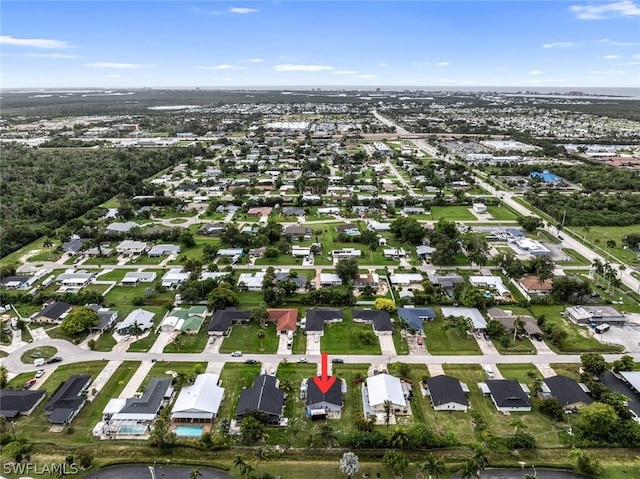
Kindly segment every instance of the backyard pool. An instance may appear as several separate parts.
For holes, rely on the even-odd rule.
[[[198,437],[202,436],[204,428],[203,426],[188,426],[178,425],[174,429],[175,434],[180,437]]]

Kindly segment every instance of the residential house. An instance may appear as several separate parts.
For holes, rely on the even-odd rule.
[[[155,272],[127,272],[121,282],[121,286],[127,286],[134,287],[141,283],[153,283],[157,276]]]
[[[566,317],[571,320],[579,324],[601,324],[606,323],[612,325],[624,325],[627,321],[624,315],[619,312],[614,308],[610,306],[596,305],[598,306],[587,306],[582,305],[578,306],[573,306],[565,308]]]
[[[247,212],[247,216],[260,217],[268,217],[271,213],[273,209],[272,207],[251,207]]]
[[[359,290],[361,290],[369,286],[376,290],[380,287],[379,275],[376,273],[372,273],[370,272],[366,274],[357,274],[354,280],[354,287]]]
[[[384,310],[366,310],[354,309],[352,312],[352,316],[354,323],[363,323],[372,325],[376,335],[391,335],[393,332],[393,324],[388,312]]]
[[[122,335],[130,334],[134,334],[134,324],[136,324],[139,330],[139,334],[143,333],[149,330],[153,327],[155,313],[141,309],[136,309],[129,314],[125,319],[116,325],[117,332]]]
[[[469,407],[469,403],[465,391],[469,389],[457,379],[446,375],[440,375],[426,379],[427,393],[430,397],[433,408],[437,411],[468,411]]]
[[[541,399],[554,398],[558,401],[565,411],[576,411],[583,406],[592,403],[591,397],[587,394],[589,391],[586,385],[579,383],[574,379],[561,375],[557,375],[552,377],[544,379],[541,385],[541,390],[537,393]]]
[[[406,206],[401,209],[401,214],[405,216],[411,215],[415,215],[419,214],[421,215],[428,214],[426,209],[422,207],[412,207]]]
[[[478,288],[485,288],[495,292],[494,297],[498,300],[513,300],[510,290],[504,285],[500,276],[471,276],[468,278],[471,285]]]
[[[278,425],[283,414],[285,396],[285,392],[278,388],[279,380],[274,376],[264,374],[255,378],[252,386],[241,391],[238,401],[235,416],[238,421],[242,421],[246,414],[256,411],[265,414],[267,418],[267,424],[272,425]]]
[[[298,310],[296,309],[267,309],[269,315],[267,321],[276,323],[277,332],[281,334],[287,334],[291,332],[295,333],[297,328]]]
[[[294,216],[298,217],[305,216],[305,212],[304,208],[300,207],[283,207],[280,212],[282,216]]]
[[[187,422],[191,423],[206,422],[212,422],[218,413],[220,405],[224,397],[224,389],[218,385],[220,377],[216,374],[206,373],[197,376],[193,384],[189,386],[184,386],[180,392],[173,406],[171,413],[171,420],[177,422]]]
[[[429,260],[433,254],[436,250],[437,249],[427,245],[420,245],[416,247],[416,254],[420,259],[425,260]]]
[[[84,238],[75,237],[68,241],[62,243],[61,247],[63,251],[71,256],[78,254],[82,249],[83,244],[88,240]]]
[[[475,332],[481,332],[486,330],[487,323],[481,312],[476,308],[454,307],[441,307],[442,314],[445,318],[450,316],[457,317],[463,317],[469,319],[472,323],[472,330]]]
[[[365,404],[365,412],[373,414],[384,414],[384,408],[386,400],[391,403],[392,413],[406,413],[407,409],[407,401],[409,398],[405,391],[399,378],[383,373],[367,378],[365,382],[367,388],[364,392]]]
[[[209,236],[219,236],[223,232],[225,228],[225,224],[219,223],[209,223],[202,226],[198,231],[199,234]]]
[[[305,257],[309,257],[312,256],[311,249],[310,247],[292,246],[291,249],[291,255],[295,258]]]
[[[66,288],[76,288],[80,289],[90,284],[95,278],[95,273],[90,273],[85,270],[79,270],[69,269],[56,277],[56,283]]]
[[[296,286],[297,291],[303,292],[307,290],[309,281],[308,277],[305,275],[300,276],[298,275],[294,275],[292,276],[290,272],[283,272],[275,271],[275,280],[276,286],[283,282],[289,281],[293,282]]]
[[[486,214],[487,212],[487,207],[485,204],[481,203],[473,203],[472,206],[472,208],[475,213],[482,214]]]
[[[71,305],[60,301],[52,301],[45,304],[42,310],[35,315],[31,320],[35,322],[55,324],[61,323],[62,321],[71,310]]]
[[[362,255],[362,250],[351,248],[345,248],[338,250],[332,250],[331,254],[334,260],[347,259],[356,258],[360,258]]]
[[[243,249],[241,248],[222,248],[217,251],[217,256],[222,257],[238,258],[238,259],[242,257],[244,253]]]
[[[436,312],[431,308],[424,308],[402,307],[397,310],[398,317],[407,320],[408,329],[412,329],[421,334],[423,333],[423,325],[424,321],[432,321],[436,319]]]
[[[389,278],[392,285],[397,286],[406,286],[415,285],[421,287],[424,277],[419,273],[396,273],[390,275]]]
[[[323,417],[330,413],[341,413],[343,405],[343,381],[337,378],[326,392],[322,392],[313,378],[307,378],[306,383],[302,383],[306,386],[305,396],[306,414],[308,418]]]
[[[73,375],[63,383],[55,392],[45,406],[44,412],[51,423],[58,424],[69,424],[82,408],[85,402],[85,394],[91,381],[91,375]]]
[[[129,240],[125,240],[116,245],[116,252],[121,255],[128,256],[133,256],[140,255],[145,252],[149,248],[146,242],[137,241]]]
[[[552,289],[553,279],[545,279],[544,281],[540,281],[536,276],[530,275],[519,280],[518,284],[527,295],[542,295],[550,293]]]
[[[490,396],[498,411],[505,413],[510,412],[531,411],[532,407],[528,394],[528,390],[525,390],[526,386],[521,385],[518,381],[507,379],[493,379],[479,384],[480,388],[485,396]]]
[[[102,333],[106,331],[110,330],[117,321],[118,317],[118,311],[112,311],[97,304],[90,304],[86,305],[98,314],[98,324],[90,328],[90,333]]]
[[[543,332],[537,324],[537,322],[533,317],[526,315],[514,315],[512,311],[499,309],[494,307],[489,309],[487,312],[488,317],[499,322],[505,327],[508,332],[513,333],[515,328],[515,319],[520,318],[524,323],[524,331],[526,336],[540,340],[542,340]]]
[[[266,273],[258,271],[253,273],[242,273],[239,275],[237,284],[239,291],[246,290],[251,291],[258,292],[262,291],[263,283]]]
[[[343,284],[342,279],[337,274],[333,273],[320,273],[320,286],[324,287],[339,286]]]
[[[447,294],[452,297],[455,285],[460,283],[464,283],[464,278],[456,273],[452,273],[444,275],[441,275],[434,272],[428,272],[427,274],[430,282],[435,286],[442,288]]]
[[[8,276],[0,279],[0,286],[6,289],[21,290],[28,289],[38,278],[34,276]]]
[[[144,436],[148,434],[152,425],[163,406],[169,403],[173,392],[172,386],[172,379],[167,377],[162,378],[154,377],[149,382],[142,394],[137,393],[134,397],[125,399],[111,399],[103,411],[103,433],[108,436],[116,436],[120,438],[131,436]]]
[[[172,268],[162,277],[161,282],[162,286],[168,289],[172,290],[176,289],[190,278],[190,272],[183,272],[181,268]]]
[[[21,416],[26,416],[30,415],[45,397],[46,393],[44,390],[16,390],[2,389],[0,392],[0,416],[4,417],[9,420],[13,420]]]
[[[377,232],[384,231],[390,231],[390,227],[391,223],[387,223],[379,222],[375,220],[367,220],[366,224],[369,230]]]
[[[178,255],[181,249],[179,245],[165,244],[159,244],[152,247],[147,253],[149,257],[157,257],[173,255]]]
[[[339,225],[335,227],[338,233],[342,233],[348,236],[358,236],[361,234],[357,225],[351,223],[347,223],[345,224]]]
[[[208,334],[215,336],[229,335],[233,324],[246,323],[250,321],[251,314],[250,311],[238,310],[236,308],[230,307],[215,312],[208,326]]]
[[[323,335],[324,331],[324,325],[327,324],[337,322],[341,322],[343,318],[343,311],[338,309],[309,309],[306,314],[305,327],[307,334]]]
[[[106,231],[110,233],[128,233],[131,229],[139,227],[137,223],[130,221],[126,222],[115,222],[110,224],[106,227]]]
[[[402,248],[389,248],[387,249],[383,249],[383,254],[386,259],[393,259],[398,260],[401,258],[405,258],[407,255],[406,251]]]
[[[165,316],[157,329],[163,332],[179,332],[187,334],[197,334],[199,331],[207,315],[207,310],[206,306],[192,306],[188,308],[175,308]]]
[[[310,240],[312,236],[312,228],[308,227],[301,226],[295,225],[287,225],[283,230],[283,235],[290,237],[293,240],[300,240],[298,241],[306,240]]]

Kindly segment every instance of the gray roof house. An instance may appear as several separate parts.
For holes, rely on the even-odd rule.
[[[585,405],[592,403],[591,397],[587,394],[588,388],[584,385],[579,383],[574,379],[561,375],[557,375],[552,377],[544,379],[541,386],[541,390],[538,394],[540,398],[545,399],[551,397],[555,398],[566,411],[574,411]]]
[[[155,313],[141,309],[136,309],[129,314],[124,320],[117,324],[116,329],[119,334],[132,334],[133,326],[136,322],[142,333],[153,328]]]
[[[343,406],[343,384],[341,380],[337,378],[336,379],[326,393],[322,392],[315,383],[314,378],[307,379],[306,402],[307,416],[313,417],[315,411],[324,411],[325,414],[329,412],[340,413]]]
[[[73,375],[58,388],[46,405],[44,412],[51,423],[58,424],[69,424],[82,408],[85,402],[84,392],[86,391],[91,381],[91,375]]]
[[[60,323],[62,320],[71,309],[71,305],[64,302],[59,301],[55,301],[45,307],[33,317],[33,321],[39,322],[56,323]]]
[[[217,310],[214,314],[208,326],[208,335],[228,335],[230,331],[232,324],[247,322],[250,320],[251,312],[246,310],[238,310],[235,308],[232,307],[221,310]]]
[[[46,394],[44,390],[14,390],[2,389],[0,392],[0,415],[10,420],[14,419],[21,415],[27,415],[31,414],[44,398]]]
[[[140,227],[137,223],[130,221],[122,223],[118,222],[110,223],[106,228],[106,232],[117,233],[125,233],[136,227]]]
[[[248,412],[253,411],[257,411],[268,415],[268,424],[278,425],[283,412],[285,395],[284,391],[278,388],[278,382],[277,377],[263,374],[255,378],[252,386],[243,390],[240,394],[236,411],[236,419],[241,421]]]
[[[467,411],[469,408],[469,403],[462,384],[458,379],[444,375],[440,375],[427,379],[427,393],[430,397],[434,410],[439,411]]]
[[[343,318],[343,311],[336,309],[311,309],[307,311],[306,316],[305,328],[308,333],[323,335],[325,323],[341,322]]]
[[[167,244],[159,244],[154,246],[148,251],[147,255],[150,257],[158,257],[162,256],[175,255],[179,254],[181,249],[179,245]]]
[[[393,324],[388,312],[383,310],[364,310],[354,309],[352,312],[352,317],[354,322],[366,323],[367,324],[372,324],[374,330],[376,334],[381,334],[390,335],[393,331]]]
[[[489,395],[492,399],[498,411],[503,412],[531,411],[532,407],[527,393],[518,381],[505,379],[499,380],[486,380],[486,390],[482,387],[484,395]]]
[[[98,316],[98,324],[90,328],[90,333],[101,333],[105,331],[110,329],[115,323],[117,321],[118,315],[117,311],[112,311],[99,305],[95,304],[89,304],[88,307],[95,311]]]

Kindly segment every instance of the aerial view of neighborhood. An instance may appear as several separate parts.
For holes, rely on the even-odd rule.
[[[9,65],[0,118],[0,478],[142,479],[477,478],[618,479],[640,477],[640,93],[638,88],[501,87],[335,86],[300,85],[221,87],[29,87],[11,83],[11,65],[22,53],[3,53]],[[70,61],[87,53],[56,40],[2,36],[3,50],[34,48],[33,61]],[[604,3],[611,9],[578,5],[569,10],[580,21],[621,11],[624,1]],[[208,19],[258,16],[262,3],[250,7],[193,14]],[[335,67],[282,63],[272,70],[331,75]],[[254,59],[208,68],[233,74],[264,62]],[[39,79],[56,83],[59,71]],[[138,67],[109,65],[126,73]]]

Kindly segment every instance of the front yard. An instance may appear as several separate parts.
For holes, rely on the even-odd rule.
[[[425,343],[428,351],[434,355],[479,355],[481,352],[476,340],[473,336],[462,333],[454,329],[445,329],[443,319],[436,319],[438,320],[424,322],[423,327],[425,334]]]
[[[242,351],[245,353],[261,353],[272,354],[277,351],[279,340],[275,324],[269,324],[263,329],[258,322],[247,324],[233,325],[231,334],[225,338],[220,348],[220,353],[230,353],[234,351]],[[264,333],[264,337],[261,341],[258,337],[259,332]]]

